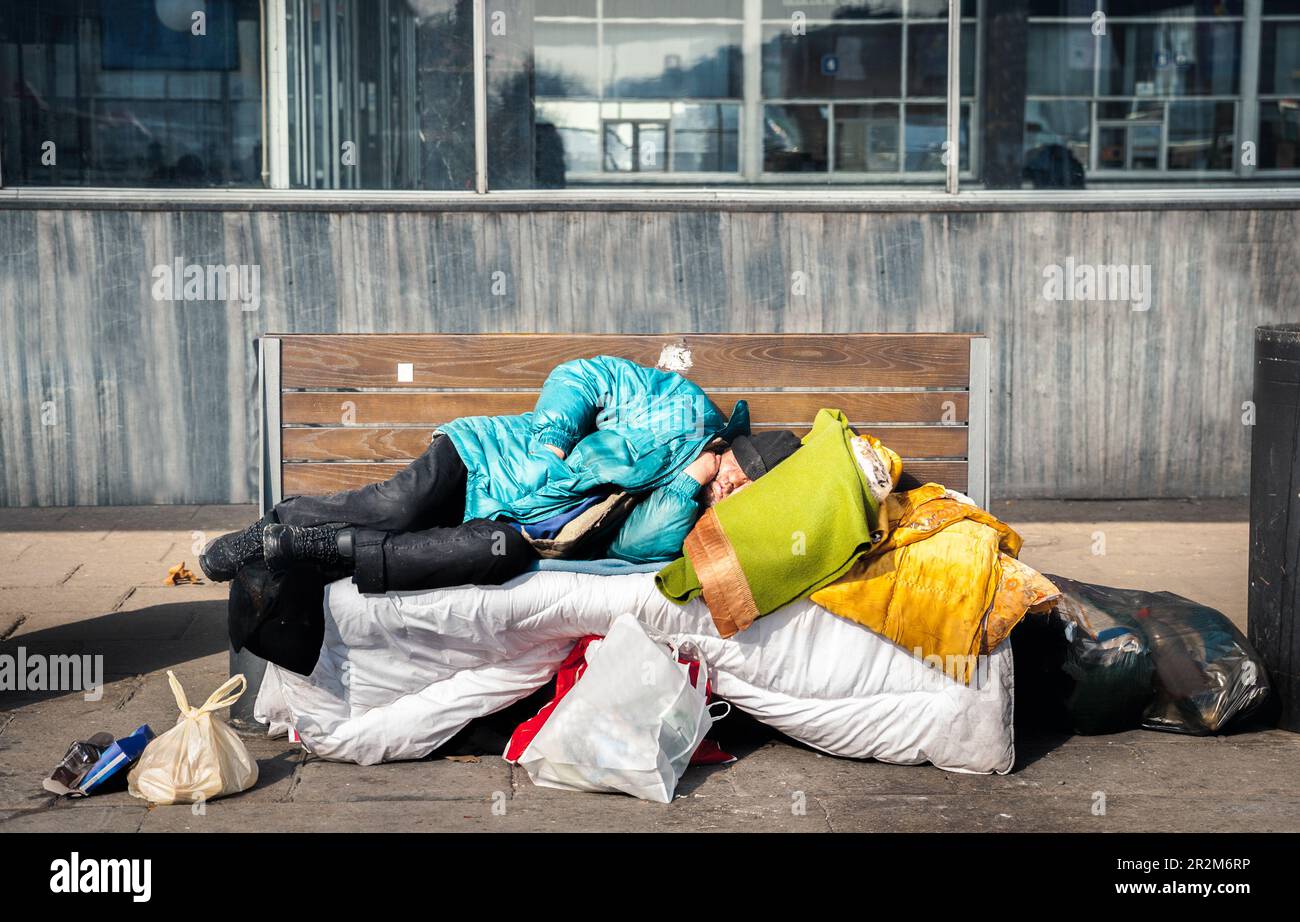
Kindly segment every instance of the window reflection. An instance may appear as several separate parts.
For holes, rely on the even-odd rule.
[[[599,80],[598,31],[595,24],[539,21],[536,26],[535,57],[535,92],[541,97],[593,97],[598,95]]]
[[[597,180],[648,180],[678,174],[735,174],[739,171],[741,104],[743,93],[742,50],[744,0],[668,0],[651,8],[623,0],[541,0],[533,18],[533,83],[534,177],[521,173],[516,164],[501,164],[492,182],[498,188],[533,184],[545,173],[547,186]],[[520,117],[521,112],[498,113],[498,120]]]
[[[900,65],[902,46],[900,25],[862,25],[809,26],[806,34],[791,34],[787,26],[766,26],[763,50],[763,92],[769,98],[822,97],[830,98],[897,97],[901,95],[902,76]]]
[[[828,147],[828,130],[829,106],[820,105],[767,105],[764,110],[764,170],[776,173],[824,172],[829,168]]]
[[[696,25],[687,30],[678,25],[621,24],[609,23],[603,28],[604,83],[602,96],[617,98],[737,98],[741,97],[740,48],[741,26]]]
[[[1293,99],[1261,101],[1259,140],[1259,164],[1260,168],[1287,170],[1300,169],[1300,103]]]
[[[947,169],[947,0],[529,0],[488,6],[505,18],[487,36],[489,185],[498,189],[617,183],[942,183]],[[1295,0],[962,0],[959,135],[964,188],[1112,188],[1127,183],[1284,184],[1300,181],[1300,3]],[[161,0],[0,0],[0,153],[9,185],[248,186],[264,183],[260,0],[204,0],[207,35],[200,44],[185,29],[190,4]],[[290,184],[310,188],[472,189],[475,181],[472,0],[286,0]]]
[[[474,188],[473,74],[471,0],[286,0],[291,186],[336,189],[406,189],[461,190]]]
[[[1277,148],[1265,123],[1270,108],[1260,99],[1259,150],[1248,154],[1242,144],[1256,134],[1256,125],[1238,125],[1255,85],[1244,83],[1245,4],[1196,0],[1106,0],[1082,2],[1031,0],[1025,38],[1027,52],[1023,69],[1007,58],[990,60],[989,85],[1024,86],[1023,159],[1020,174],[992,163],[986,177],[994,187],[1022,186],[1069,188],[1135,179],[1164,182],[1184,176],[1229,179],[1268,167]],[[1287,65],[1276,68],[1269,37],[1280,26],[1265,19],[1261,24],[1259,90],[1262,95]],[[1007,94],[984,101],[1013,113],[1016,96]],[[1000,124],[1002,112],[990,111],[988,123]],[[988,138],[995,150],[1000,139]],[[1292,19],[1300,20],[1298,3]]]
[[[835,157],[836,169],[846,172],[896,173],[899,169],[899,108],[892,104],[865,104],[861,105],[843,104],[835,107]]]
[[[872,3],[831,4],[796,20],[791,9],[806,9],[806,5],[768,1],[764,3],[762,89],[765,98],[764,167],[765,173],[822,173],[824,180],[941,182],[946,171],[948,26],[946,2]],[[962,23],[963,60],[961,90],[964,99],[974,97],[977,71],[976,22]],[[963,106],[963,131],[969,131],[971,106]],[[961,168],[968,169],[972,159],[966,151]]]
[[[1232,95],[1236,93],[1239,69],[1240,25],[1235,23],[1187,23],[1182,21],[1156,24],[1112,23],[1100,45],[1101,90],[1105,95],[1131,96]]]
[[[194,34],[193,4],[151,0],[51,0],[41,3],[0,0],[0,104],[5,184],[156,187],[253,186],[262,184],[261,103],[259,10],[257,0],[205,0],[201,34]]]

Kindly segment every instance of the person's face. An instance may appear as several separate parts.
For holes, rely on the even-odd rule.
[[[721,455],[718,472],[715,476],[705,487],[705,504],[711,506],[751,483],[741,468],[731,450],[728,450]]]

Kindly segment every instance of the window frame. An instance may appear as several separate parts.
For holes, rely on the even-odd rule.
[[[657,208],[679,203],[682,207],[791,205],[896,210],[939,209],[1145,208],[1173,204],[1201,207],[1289,207],[1300,202],[1300,188],[1237,184],[1221,187],[1196,183],[1264,176],[1281,180],[1300,177],[1300,168],[1245,167],[1235,155],[1233,171],[1168,170],[1166,143],[1171,99],[1158,97],[1164,106],[1160,170],[1138,170],[1135,183],[1165,176],[1178,181],[1161,187],[1121,188],[1120,170],[1095,170],[1098,95],[1088,99],[1090,128],[1089,178],[1111,186],[1078,190],[984,190],[979,188],[980,114],[984,45],[981,33],[989,0],[978,0],[974,16],[961,17],[962,0],[948,0],[948,18],[911,19],[906,8],[896,20],[906,25],[944,23],[949,27],[947,93],[944,98],[907,98],[907,42],[900,53],[903,82],[899,99],[899,169],[897,173],[857,172],[834,174],[834,105],[890,103],[887,99],[829,99],[828,171],[812,175],[763,171],[760,111],[769,101],[761,93],[761,58],[751,50],[760,45],[763,31],[762,0],[744,0],[742,79],[738,135],[740,169],[735,173],[592,174],[601,184],[562,189],[494,190],[488,185],[486,0],[473,0],[475,149],[474,189],[462,190],[291,189],[288,83],[287,0],[262,0],[263,123],[266,188],[197,188],[9,186],[0,162],[0,202],[15,203],[139,202],[157,206],[212,207],[227,203],[264,203],[266,207],[465,207],[596,207],[623,202]],[[1300,22],[1300,14],[1263,15],[1261,0],[1245,0],[1241,16],[1172,18],[1242,22],[1238,95],[1228,98],[1235,104],[1234,152],[1247,140],[1259,143],[1259,103],[1291,98],[1289,93],[1260,94],[1258,63],[1263,22]],[[946,144],[953,155],[946,171],[906,172],[906,105],[945,105],[947,114]],[[961,95],[961,29],[975,25],[973,95]],[[961,112],[969,106],[966,150],[961,143]],[[1115,17],[1120,21],[1168,22],[1171,17]],[[1189,96],[1176,101],[1214,102],[1219,96]],[[1036,101],[1077,97],[1025,96]],[[1094,60],[1093,85],[1101,78]],[[752,163],[756,135],[759,162]],[[635,183],[642,188],[618,188],[621,183]],[[958,170],[963,153],[970,162]]]

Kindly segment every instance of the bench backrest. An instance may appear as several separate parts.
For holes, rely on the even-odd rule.
[[[725,413],[742,397],[750,402],[754,428],[791,428],[804,433],[820,407],[839,407],[859,432],[871,432],[904,457],[906,469],[923,482],[933,480],[965,492],[983,507],[988,505],[989,340],[976,334],[901,334],[693,334],[687,335],[435,334],[271,334],[260,339],[259,360],[262,401],[261,501],[264,509],[287,495],[325,493],[386,479],[425,449],[435,426],[461,416],[530,412],[543,381],[555,365],[571,359],[607,353],[654,366],[667,345],[685,347],[693,364],[685,374],[704,388]]]

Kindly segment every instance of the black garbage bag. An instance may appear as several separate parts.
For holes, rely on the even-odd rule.
[[[1064,593],[1053,614],[1064,625],[1066,652],[1062,668],[1074,681],[1064,704],[1077,733],[1103,733],[1136,727],[1192,734],[1219,733],[1256,710],[1269,695],[1269,683],[1262,661],[1242,634],[1221,612],[1172,593],[1117,589],[1045,574]]]
[[[302,565],[281,573],[272,573],[261,561],[241,568],[231,584],[228,606],[228,626],[231,642],[236,651],[246,648],[259,657],[296,673],[310,675],[319,657],[324,634],[323,593],[330,576],[309,565]]]

